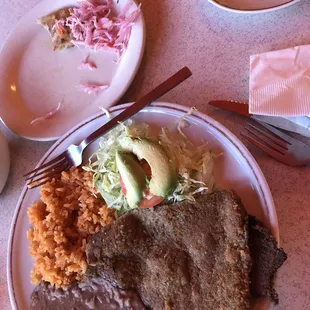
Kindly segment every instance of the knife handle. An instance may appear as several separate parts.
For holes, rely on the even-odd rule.
[[[251,117],[253,115],[249,113],[249,106],[247,103],[237,102],[239,101],[219,100],[214,100],[207,103],[218,108],[225,110],[242,115],[247,117]]]
[[[120,122],[124,121],[132,116],[142,109],[162,96],[185,80],[191,76],[192,74],[188,67],[184,67],[162,83],[154,89],[149,92],[115,117],[101,127],[95,131],[84,140],[83,143],[86,146],[91,143],[96,139],[106,133],[113,128]]]

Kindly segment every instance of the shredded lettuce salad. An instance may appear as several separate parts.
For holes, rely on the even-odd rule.
[[[95,186],[105,200],[108,207],[118,210],[120,214],[125,212],[131,209],[128,204],[125,197],[122,192],[120,184],[120,176],[116,164],[116,151],[121,150],[119,142],[123,137],[140,138],[147,138],[151,140],[156,141],[165,149],[172,162],[176,165],[178,176],[178,183],[176,188],[170,196],[166,197],[166,201],[171,202],[186,200],[194,201],[194,196],[198,193],[206,191],[208,192],[212,191],[214,184],[213,169],[215,156],[209,148],[206,142],[202,141],[200,145],[195,145],[191,142],[187,138],[182,129],[188,126],[184,116],[177,123],[173,131],[164,126],[156,137],[151,135],[148,124],[143,123],[137,124],[130,120],[123,124],[120,124],[104,136],[100,138],[98,150],[91,157],[88,164],[83,169],[94,173],[93,181]]]

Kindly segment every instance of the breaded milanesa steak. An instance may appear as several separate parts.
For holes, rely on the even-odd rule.
[[[267,297],[277,305],[279,301],[278,295],[274,288],[274,284],[275,276],[277,271],[287,259],[287,256],[283,249],[277,247],[277,243],[266,227],[253,216],[249,216],[249,244],[252,260],[252,268],[250,276],[251,280],[250,290],[251,292],[251,296],[255,298]]]
[[[88,276],[100,276],[119,288],[136,290],[146,307],[157,310],[164,309],[249,309],[249,275],[251,268],[251,260],[248,243],[248,216],[238,197],[232,191],[218,191],[211,194],[198,197],[195,203],[186,201],[169,205],[164,205],[148,209],[138,209],[128,212],[111,225],[106,226],[102,231],[92,236],[89,241],[86,249],[88,262],[91,266],[88,271]]]

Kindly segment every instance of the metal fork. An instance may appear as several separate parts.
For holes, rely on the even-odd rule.
[[[242,136],[249,142],[268,154],[268,155],[281,162],[287,165],[294,166],[304,166],[310,164],[310,147],[298,140],[292,137],[277,129],[272,126],[262,122],[251,120],[245,127],[246,132],[241,132],[241,136]]]
[[[119,123],[127,119],[135,114],[143,108],[168,92],[192,75],[192,74],[188,67],[184,67],[172,76],[148,93],[125,110],[98,129],[86,138],[78,145],[73,144],[64,152],[50,161],[31,171],[24,175],[24,176],[28,182],[28,187],[31,188],[37,187],[47,182],[61,174],[61,172],[73,166],[77,167],[81,165],[83,161],[82,155],[87,146],[99,137],[106,133],[113,128]]]

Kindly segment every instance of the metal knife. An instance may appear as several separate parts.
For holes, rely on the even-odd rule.
[[[274,116],[254,115],[249,112],[249,106],[248,104],[236,101],[222,100],[209,101],[209,104],[213,106],[245,116],[271,125],[288,131],[294,132],[306,137],[310,137],[310,117],[306,116],[292,117],[278,117]]]

